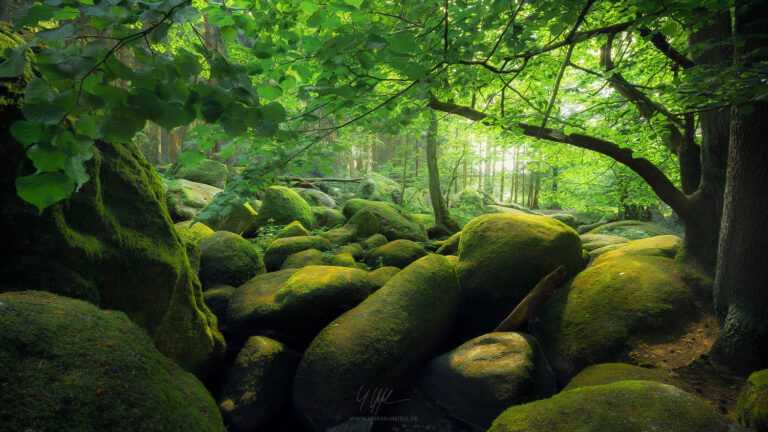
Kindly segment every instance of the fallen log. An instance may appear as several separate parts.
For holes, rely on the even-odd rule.
[[[556,290],[566,279],[567,273],[564,265],[560,265],[552,272],[539,281],[533,289],[515,308],[497,327],[493,332],[502,332],[517,331],[533,320]]]
[[[291,177],[284,176],[282,177],[277,177],[277,180],[286,182],[293,181],[308,183],[319,182],[340,182],[345,183],[356,182],[360,182],[363,178],[313,178]]]
[[[541,213],[534,211],[514,203],[504,203],[500,201],[488,194],[484,192],[482,192],[485,199],[497,206],[514,209],[522,211],[526,213],[537,215],[541,215]]]

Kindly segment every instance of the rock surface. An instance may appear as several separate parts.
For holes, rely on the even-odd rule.
[[[330,242],[324,238],[316,236],[300,236],[296,237],[291,237],[281,238],[274,241],[267,247],[264,256],[264,261],[267,271],[274,271],[280,269],[286,259],[293,254],[310,249],[314,249],[323,252],[333,248]]]
[[[351,199],[344,204],[343,212],[347,217],[351,217],[359,211],[366,208],[369,211],[376,217],[378,224],[378,233],[382,234],[389,240],[405,239],[415,241],[426,241],[427,237],[426,233],[419,223],[414,219],[400,207],[388,203],[358,199]]]
[[[390,242],[375,249],[370,252],[367,258],[368,265],[375,267],[385,267],[390,266],[402,269],[406,267],[411,263],[424,256],[427,255],[427,251],[417,243],[407,240],[401,239]]]
[[[281,186],[272,186],[267,189],[257,216],[253,224],[259,227],[271,224],[276,225],[287,225],[294,221],[299,221],[306,229],[312,229],[316,226],[316,222],[314,214],[308,203],[294,191],[288,188]]]
[[[256,276],[265,272],[264,263],[256,247],[238,235],[224,231],[219,231],[201,239],[198,243],[202,251],[200,278],[205,287],[209,287],[219,284],[238,286]]]
[[[768,369],[752,373],[748,378],[746,384],[742,389],[739,397],[736,411],[737,417],[740,423],[758,432],[764,432],[768,431]]]
[[[206,159],[192,165],[186,165],[180,168],[176,174],[176,178],[185,179],[194,182],[202,183],[208,185],[221,189],[226,187],[228,172],[227,166],[220,162]]]

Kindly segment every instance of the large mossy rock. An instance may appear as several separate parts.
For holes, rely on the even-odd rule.
[[[586,366],[593,364],[628,360],[627,353],[644,337],[672,335],[696,315],[695,301],[692,290],[677,276],[672,259],[661,256],[622,253],[621,248],[597,258],[594,263],[557,291],[541,312],[533,329],[559,379],[563,383]]]
[[[316,236],[299,236],[293,237],[280,238],[272,242],[267,248],[264,255],[264,261],[267,271],[274,271],[280,269],[285,260],[291,255],[305,250],[314,249],[323,252],[332,248],[332,244],[325,238]]]
[[[451,212],[457,219],[459,225],[463,227],[465,225],[471,220],[479,216],[484,214],[484,205],[482,195],[476,190],[472,188],[465,188],[460,193],[456,200],[452,203]]]
[[[239,288],[230,298],[226,319],[227,326],[226,332],[239,339],[257,334],[266,335],[294,346],[302,347],[311,341],[318,332],[336,317],[357,305],[367,297],[371,289],[367,273],[356,268],[329,266],[308,266],[292,272],[280,271],[280,276],[270,276],[272,273],[253,279]]]
[[[209,212],[207,209],[203,209],[201,213],[206,212],[210,213],[210,218],[206,219],[206,224],[211,227],[214,231],[227,231],[235,234],[242,235],[246,230],[257,218],[257,213],[249,203],[245,202],[241,202],[239,198],[235,197],[224,204],[226,209],[224,212],[218,213]]]
[[[134,144],[95,142],[93,159],[84,164],[91,179],[69,198],[47,208],[40,215],[37,208],[18,197],[15,185],[16,177],[34,174],[36,170],[26,156],[24,147],[9,135],[9,125],[16,120],[23,120],[20,105],[27,79],[35,76],[30,72],[14,79],[0,79],[0,183],[0,232],[4,233],[0,247],[0,291],[43,290],[89,301],[103,308],[123,311],[155,340],[157,348],[187,369],[202,374],[224,353],[224,341],[216,328],[216,317],[204,306],[200,284],[187,259],[185,247],[175,229],[166,208],[164,188],[160,178]]]
[[[365,175],[361,181],[355,197],[367,200],[384,202],[398,204],[402,204],[402,188],[397,182],[382,175],[377,173],[372,172]]]
[[[400,239],[390,242],[371,251],[367,258],[368,265],[375,267],[385,267],[390,266],[402,269],[406,267],[411,263],[428,254],[423,247],[416,243],[409,240]]]
[[[632,241],[622,244],[614,250],[602,254],[597,262],[614,258],[618,258],[628,256],[652,256],[666,258],[674,258],[682,246],[683,242],[681,238],[675,235],[661,235]]]
[[[298,221],[294,221],[282,228],[275,236],[276,239],[290,237],[305,236],[310,235],[306,228]]]
[[[334,426],[356,415],[363,415],[358,398],[360,390],[374,392],[376,388],[390,389],[396,393],[404,389],[421,365],[428,360],[447,334],[455,317],[458,295],[458,282],[453,268],[443,256],[431,255],[418,260],[396,275],[382,288],[372,294],[358,306],[337,318],[320,332],[305,352],[295,379],[293,396],[294,408],[302,421],[316,429]]]
[[[443,242],[435,252],[442,255],[455,255],[458,253],[458,249],[462,233],[462,231],[458,231],[460,232],[455,233]]]
[[[254,222],[254,226],[263,226],[271,224],[276,225],[287,225],[294,221],[299,221],[306,229],[313,229],[316,225],[316,220],[313,212],[308,203],[292,189],[281,186],[272,186],[267,188],[260,208],[257,216]]]
[[[426,233],[419,223],[414,219],[400,207],[392,204],[360,199],[351,199],[344,204],[343,212],[347,217],[351,217],[361,210],[365,209],[372,213],[376,218],[378,223],[378,233],[383,234],[389,241],[400,239],[404,239],[414,241],[426,241],[427,237]]]
[[[675,233],[658,225],[648,222],[644,222],[632,220],[625,220],[623,221],[613,222],[601,225],[589,231],[588,234],[597,234],[618,236],[633,240],[662,235],[673,235]]]
[[[566,267],[568,275],[573,276],[584,267],[580,238],[575,231],[558,221],[549,217],[523,214],[488,214],[476,218],[466,225],[462,233],[459,245],[459,262],[456,268],[462,289],[460,303],[460,338],[465,340],[493,330],[515,307],[541,279],[562,264]]]
[[[7,431],[144,431],[225,431],[216,403],[201,382],[158,351],[146,333],[121,312],[101,310],[88,303],[39,291],[24,291],[0,294],[0,407],[0,430]]]
[[[327,228],[335,228],[344,224],[347,219],[340,210],[322,207],[312,207],[312,211],[316,219],[317,226]]]
[[[323,252],[313,249],[309,249],[303,251],[297,252],[288,256],[281,266],[281,270],[288,269],[296,269],[312,265],[323,265],[325,262],[325,258]]]
[[[368,273],[369,278],[371,285],[371,290],[372,292],[376,291],[381,288],[394,276],[402,270],[396,267],[382,267]]]
[[[174,221],[190,220],[194,218],[199,210],[210,204],[216,194],[222,191],[222,189],[212,186],[183,179],[169,180],[164,179],[163,183],[166,190],[166,205],[171,216]]]
[[[563,392],[551,398],[509,408],[496,419],[488,432],[598,432],[602,431],[643,432],[653,431],[664,432],[689,432],[696,431],[719,432],[747,432],[747,430],[718,413],[705,402],[673,386],[649,381],[622,381],[611,384],[585,387]]]
[[[353,214],[343,227],[330,230],[320,235],[327,239],[334,245],[341,245],[352,242],[358,239],[366,238],[378,232],[378,224],[376,216],[369,211],[364,209]]]
[[[500,413],[510,406],[528,402],[552,396],[556,390],[555,379],[539,345],[533,337],[524,334],[511,332],[501,332],[482,335],[431,361],[425,368],[421,375],[421,381],[427,393],[454,416],[486,429]]]
[[[287,348],[280,342],[261,336],[255,336],[248,339],[238,355],[232,367],[219,404],[223,418],[228,427],[228,431],[237,432],[250,432],[258,430],[277,415],[290,399],[290,391],[295,370],[302,355]]]
[[[748,378],[746,384],[742,389],[738,401],[736,411],[737,417],[741,424],[750,428],[758,432],[764,432],[768,431],[768,369],[752,373]]]
[[[658,382],[663,384],[676,385],[674,381],[662,373],[656,370],[623,363],[602,363],[604,364],[593,365],[586,368],[573,377],[563,391],[572,390],[578,388],[599,385],[603,385],[621,381],[649,381]]]
[[[293,190],[299,194],[310,206],[318,206],[322,207],[333,208],[337,206],[336,201],[331,197],[321,190],[309,188],[293,188]]]
[[[610,235],[594,234],[584,234],[580,236],[582,243],[582,248],[589,252],[607,246],[614,245],[620,245],[629,241],[629,239],[622,237]]]
[[[220,231],[202,238],[198,243],[202,251],[200,278],[205,287],[210,287],[217,284],[223,284],[237,287],[252,278],[265,272],[264,263],[256,247],[248,241],[236,234],[224,231]]]
[[[177,178],[189,180],[189,181],[201,183],[222,189],[226,187],[228,175],[228,169],[226,165],[220,162],[206,159],[194,164],[181,167],[176,174]]]
[[[204,301],[209,310],[216,315],[219,320],[219,324],[221,325],[225,315],[229,299],[234,292],[236,288],[228,285],[216,285],[204,291],[203,296]]]

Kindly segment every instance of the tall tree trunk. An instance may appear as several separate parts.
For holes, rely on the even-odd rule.
[[[537,173],[535,181],[533,197],[532,204],[530,208],[533,209],[538,209],[539,207],[538,199],[539,195],[540,187],[540,177]]]
[[[463,162],[462,188],[465,189],[467,188],[467,162],[465,159]]]
[[[514,159],[515,157],[513,177],[512,194],[511,201],[517,204],[518,200],[518,192],[519,170],[519,147],[515,147],[515,154]]]
[[[429,183],[429,191],[435,218],[435,226],[431,233],[433,237],[439,236],[450,235],[461,230],[457,222],[451,219],[450,215],[440,189],[440,183],[437,153],[438,116],[432,111],[426,139],[426,148],[427,164]]]
[[[768,135],[768,102],[750,102],[732,109],[725,192],[725,198],[718,253],[714,295],[715,305],[720,328],[713,352],[714,358],[743,373],[768,367],[768,322],[765,318],[768,305],[768,226],[765,222],[768,217],[768,206],[765,201],[768,191],[768,147],[765,140]],[[736,48],[737,69],[741,69],[749,63],[768,60],[765,22],[768,18],[768,3],[754,1],[752,6],[736,4],[736,36],[749,36],[744,45]],[[741,56],[753,54],[749,61]],[[753,107],[754,111],[749,115],[747,106]]]
[[[168,132],[165,128],[159,128],[160,154],[160,161],[163,165],[170,161],[170,150]]]
[[[502,146],[501,166],[500,169],[500,179],[499,183],[500,187],[499,194],[499,200],[503,202],[504,198],[504,191],[505,169],[505,161],[506,149]]]

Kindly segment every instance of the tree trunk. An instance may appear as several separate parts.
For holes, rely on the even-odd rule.
[[[499,194],[499,200],[502,201],[504,200],[504,196],[505,164],[505,159],[506,151],[507,150],[502,147],[502,152],[500,172],[500,176],[499,187],[500,187]]]
[[[170,150],[168,132],[165,128],[159,128],[160,142],[160,160],[161,164],[167,164],[170,160]]]
[[[439,236],[450,235],[461,230],[456,221],[452,220],[441,192],[437,154],[437,142],[438,120],[437,115],[432,111],[426,139],[426,146],[427,164],[429,183],[429,191],[435,218],[435,227],[433,232],[433,236]]]
[[[768,226],[765,222],[768,214],[765,198],[768,194],[768,149],[765,139],[768,134],[768,102],[750,102],[732,109],[725,192],[724,212],[721,226],[714,294],[715,306],[719,324],[718,338],[712,352],[715,359],[738,371],[745,373],[768,367],[768,323],[765,318],[768,301]],[[743,46],[737,47],[737,62],[740,55],[762,52],[749,59],[749,63],[767,60],[768,40],[765,36],[765,22],[768,18],[768,4],[756,2],[754,6],[736,5],[736,36],[752,35]],[[755,108],[751,114],[747,114],[748,106]]]

